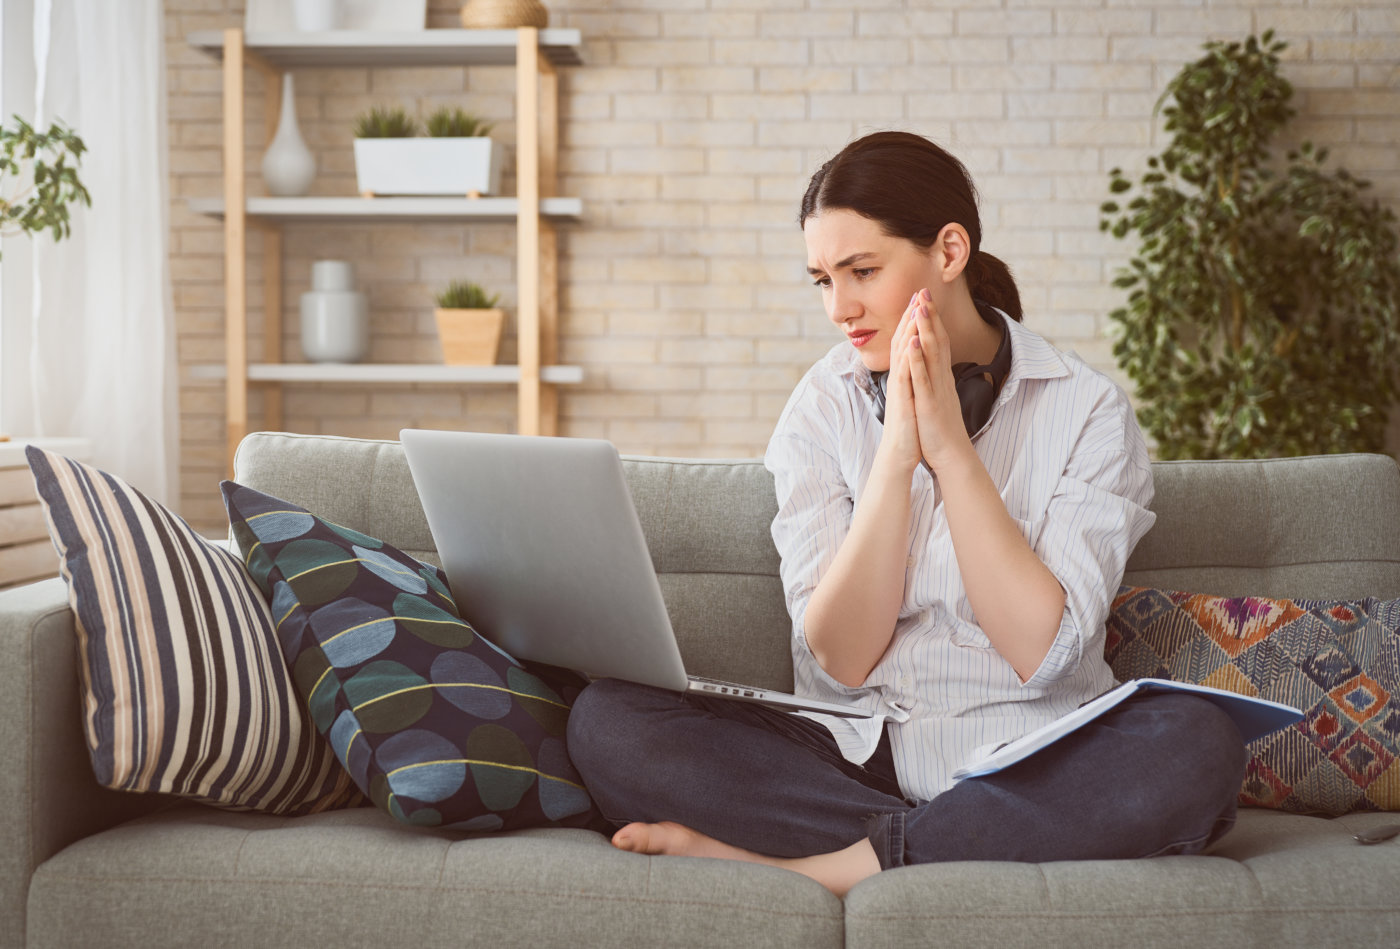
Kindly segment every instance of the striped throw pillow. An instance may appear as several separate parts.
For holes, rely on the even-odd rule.
[[[166,793],[226,808],[294,815],[365,803],[351,780],[300,708],[274,633],[268,604],[237,559],[192,531],[185,521],[110,474],[32,446],[26,449],[76,618],[85,733],[95,774],[100,784],[116,790]]]

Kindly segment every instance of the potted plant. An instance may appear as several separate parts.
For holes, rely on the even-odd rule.
[[[68,205],[76,200],[91,206],[90,195],[79,179],[76,167],[87,147],[72,130],[55,121],[46,133],[40,133],[22,119],[14,116],[15,128],[0,127],[0,235],[49,231],[57,242],[71,233]]]
[[[1206,54],[1172,79],[1158,104],[1173,138],[1135,185],[1114,168],[1100,226],[1121,238],[1137,234],[1142,244],[1114,284],[1131,291],[1126,304],[1109,315],[1120,329],[1114,355],[1138,388],[1140,420],[1163,458],[1253,458],[1354,451],[1383,452],[1389,408],[1397,399],[1397,355],[1400,351],[1400,262],[1395,213],[1362,195],[1368,184],[1343,170],[1325,171],[1326,150],[1305,144],[1281,161],[1271,160],[1268,142],[1292,115],[1292,86],[1279,73],[1279,52],[1286,47],[1270,31],[1241,43],[1207,42]]]
[[[490,295],[478,284],[465,281],[452,281],[445,290],[437,294],[435,316],[446,365],[491,365],[495,363],[505,317],[504,310],[497,308],[498,295]]]
[[[418,122],[400,107],[376,107],[357,119],[354,142],[358,190],[364,195],[461,195],[473,197],[499,193],[503,161],[501,145],[487,136],[492,126],[459,108],[443,107],[434,112],[426,122],[428,137],[418,137]]]

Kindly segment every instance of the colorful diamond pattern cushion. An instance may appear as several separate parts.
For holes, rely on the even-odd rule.
[[[180,518],[113,475],[30,445],[26,451],[75,614],[85,733],[96,780],[104,786],[122,791],[166,793],[221,807],[295,815],[366,803],[312,726],[296,696],[278,646],[266,600],[235,557],[198,535]]]
[[[315,724],[360,789],[378,806],[404,824],[481,832],[540,825],[591,826],[598,816],[564,748],[569,704],[584,681],[560,670],[528,669],[475,632],[460,616],[441,571],[362,533],[324,521],[301,508],[232,482],[221,485],[233,530],[248,569],[268,597],[285,658]]]
[[[1107,626],[1106,656],[1117,678],[1160,677],[1203,684],[1289,704],[1304,710],[1306,716],[1295,725],[1250,744],[1251,757],[1239,800],[1242,805],[1333,815],[1362,810],[1400,810],[1400,600],[1325,601],[1213,596],[1125,586],[1118,591]]]

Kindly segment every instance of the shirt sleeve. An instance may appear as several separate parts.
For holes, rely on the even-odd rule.
[[[794,658],[806,672],[840,695],[854,695],[865,690],[844,685],[826,673],[810,650],[805,637],[804,618],[812,594],[830,566],[849,531],[854,507],[852,492],[842,472],[839,456],[841,406],[831,396],[818,392],[809,381],[799,385],[781,416],[765,453],[765,466],[773,474],[778,510],[770,529],[780,560],[780,573],[794,638]]]
[[[1102,655],[1106,617],[1133,548],[1156,520],[1149,508],[1154,493],[1147,449],[1127,398],[1121,389],[1114,385],[1095,407],[1056,486],[1039,529],[1033,532],[1032,547],[1066,591],[1066,604],[1057,635],[1041,664],[1023,687],[1040,689],[1075,671],[1085,653]]]

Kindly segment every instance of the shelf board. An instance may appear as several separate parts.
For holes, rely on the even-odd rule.
[[[321,33],[283,32],[257,32],[245,34],[244,47],[277,68],[306,67],[359,67],[513,65],[516,61],[517,32],[513,30],[426,29],[419,31],[333,31]],[[581,34],[577,29],[545,29],[540,31],[541,54],[556,66],[580,65]],[[193,31],[186,36],[188,44],[221,61],[224,38],[221,30]]]
[[[434,221],[444,223],[471,222],[515,222],[519,215],[519,200],[514,197],[455,198],[449,197],[252,197],[246,203],[248,216],[289,223]],[[559,220],[576,220],[582,217],[582,199],[566,197],[550,197],[541,199],[541,212],[544,217]],[[223,198],[189,198],[188,205],[193,212],[220,219],[225,215]]]
[[[318,383],[449,384],[516,384],[521,380],[519,367],[514,365],[464,366],[432,364],[404,364],[368,363],[346,364],[316,363],[285,363],[277,364],[255,363],[248,366],[248,380],[253,382]],[[551,384],[570,384],[583,382],[583,367],[566,365],[541,366],[541,381]],[[190,367],[190,377],[197,379],[225,379],[226,367],[221,364],[201,364]]]

